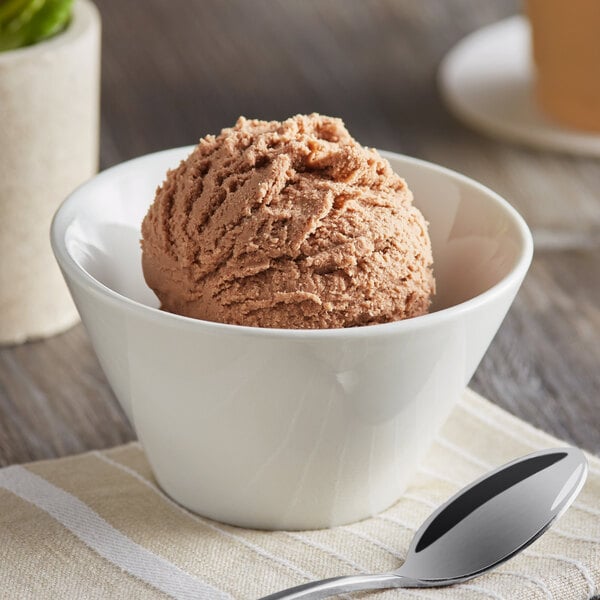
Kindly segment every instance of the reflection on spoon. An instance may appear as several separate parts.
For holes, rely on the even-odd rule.
[[[524,549],[544,533],[550,526],[571,504],[584,484],[587,474],[587,462],[582,452],[575,448],[560,448],[536,452],[509,463],[483,476],[460,491],[439,508],[425,521],[412,540],[405,562],[398,570],[383,574],[337,577],[305,584],[266,596],[261,600],[315,600],[346,592],[402,587],[434,587],[451,585],[476,577],[496,567]]]

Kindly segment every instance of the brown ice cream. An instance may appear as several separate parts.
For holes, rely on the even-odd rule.
[[[434,289],[431,248],[425,219],[412,204],[412,195],[405,182],[375,150],[362,147],[348,133],[341,120],[316,114],[295,116],[281,123],[240,118],[233,128],[224,129],[219,136],[207,136],[177,168],[169,172],[142,224],[143,271],[147,283],[156,293],[164,310],[195,318],[240,325],[281,328],[337,328],[388,322],[426,313]]]

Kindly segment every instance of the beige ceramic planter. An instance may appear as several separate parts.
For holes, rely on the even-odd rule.
[[[14,343],[55,334],[73,325],[79,318],[52,254],[49,239],[50,220],[61,201],[76,187],[97,171],[98,158],[100,19],[96,7],[88,0],[79,0],[75,3],[72,21],[64,32],[48,40],[26,48],[0,53],[0,343]]]

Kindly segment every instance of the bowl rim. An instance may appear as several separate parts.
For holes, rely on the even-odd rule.
[[[73,190],[59,206],[52,220],[50,234],[52,249],[67,281],[71,279],[96,296],[142,317],[176,327],[195,328],[220,334],[243,334],[261,337],[283,337],[292,339],[315,338],[344,338],[386,335],[411,332],[415,330],[436,325],[464,314],[493,301],[515,285],[519,285],[527,272],[533,256],[533,240],[532,235],[524,219],[510,203],[488,187],[460,173],[428,161],[389,151],[377,150],[385,158],[396,159],[437,172],[477,190],[501,208],[512,221],[521,239],[521,250],[512,269],[498,282],[483,292],[463,302],[423,315],[393,322],[345,328],[311,329],[267,328],[229,324],[192,318],[160,310],[127,297],[113,290],[93,277],[73,258],[67,249],[65,241],[66,232],[78,212],[78,205],[85,200],[86,191],[100,182],[120,176],[134,164],[164,155],[183,156],[186,151],[191,152],[195,145],[189,145],[146,154],[115,165],[99,173]]]

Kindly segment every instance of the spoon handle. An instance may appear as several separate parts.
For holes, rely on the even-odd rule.
[[[419,582],[409,578],[392,573],[372,574],[336,577],[307,583],[271,594],[260,599],[261,600],[318,600],[336,594],[351,592],[400,587],[419,587]]]

